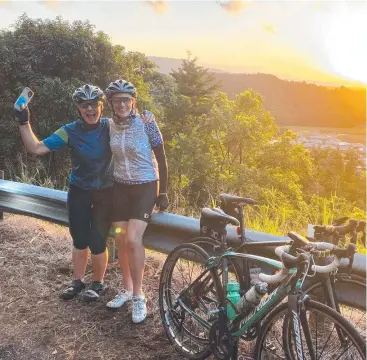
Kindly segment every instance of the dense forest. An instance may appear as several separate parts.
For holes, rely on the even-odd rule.
[[[348,128],[359,126],[365,126],[366,116],[366,88],[332,87],[317,85],[310,83],[284,80],[269,74],[226,73],[225,71],[210,68],[208,72],[212,72],[216,79],[221,85],[220,90],[228,94],[229,98],[233,99],[236,95],[247,89],[251,88],[262,95],[265,109],[269,110],[274,117],[277,124],[283,126],[306,126]],[[181,60],[161,57],[148,57],[159,66],[159,71],[167,74],[181,67]]]
[[[215,74],[217,80],[221,81],[222,86],[221,90],[228,93],[229,97],[233,97],[245,88],[251,88],[262,95],[264,100],[264,107],[271,112],[275,118],[278,125],[288,125],[347,128],[359,126],[365,126],[366,118],[366,88],[330,87],[323,86],[302,82],[298,82],[282,80],[273,75],[263,74]]]
[[[189,54],[180,67],[169,75],[158,72],[156,66],[143,53],[129,52],[122,46],[112,44],[106,34],[96,31],[91,23],[78,21],[70,23],[60,18],[53,20],[32,19],[23,14],[11,28],[0,32],[0,168],[5,170],[6,178],[65,189],[70,168],[70,159],[67,151],[55,152],[44,158],[36,158],[25,153],[12,112],[13,103],[25,85],[36,91],[30,106],[34,131],[42,139],[62,125],[74,119],[77,114],[70,97],[74,89],[86,82],[98,85],[103,89],[110,81],[120,77],[128,79],[137,86],[139,95],[138,108],[153,110],[163,133],[169,165],[169,183],[170,211],[195,216],[203,205],[215,205],[219,193],[227,192],[254,197],[261,205],[248,209],[246,215],[249,227],[267,232],[283,233],[288,229],[304,230],[308,223],[329,223],[333,217],[348,215],[360,218],[365,217],[365,171],[357,167],[362,163],[357,153],[352,150],[344,153],[329,149],[308,151],[301,145],[295,145],[296,133],[280,130],[273,116],[278,118],[284,102],[271,111],[266,102],[276,102],[277,91],[263,93],[248,81],[248,88],[236,94],[223,92],[217,75],[198,65],[196,58]],[[319,96],[301,92],[296,101],[294,91],[288,91],[285,84],[283,95],[293,110],[292,119],[303,118]],[[344,109],[361,101],[352,97],[343,98],[343,89],[339,89],[328,105]],[[106,103],[105,115],[109,116],[109,107]],[[314,120],[319,125],[322,119],[315,116]]]

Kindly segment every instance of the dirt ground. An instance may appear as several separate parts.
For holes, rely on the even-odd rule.
[[[71,258],[70,254],[71,244],[67,228],[25,217],[5,214],[5,220],[0,222],[0,360],[46,360],[50,359],[77,360],[152,359],[182,359],[169,344],[162,328],[157,300],[158,290],[159,269],[166,257],[156,253],[149,253],[146,264],[144,289],[148,299],[148,317],[144,324],[135,325],[131,321],[131,313],[129,307],[124,306],[118,311],[107,310],[105,303],[113,297],[119,288],[120,272],[117,263],[109,264],[105,281],[108,289],[99,302],[87,303],[78,298],[67,302],[59,300],[58,295],[61,289],[69,283],[72,275]],[[88,265],[86,281],[90,281],[91,269]]]

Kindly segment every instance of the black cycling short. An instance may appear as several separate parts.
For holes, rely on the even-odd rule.
[[[68,207],[69,225],[69,229],[73,240],[73,244],[75,248],[80,250],[88,248],[94,256],[102,253],[106,250],[106,242],[111,224],[111,200],[112,188],[97,190],[84,190],[70,184],[67,203]]]
[[[113,222],[128,221],[132,219],[136,219],[149,222],[156,202],[158,189],[158,182],[156,181],[140,184],[132,184],[134,185],[127,184],[115,183],[113,190],[113,203],[112,220]]]

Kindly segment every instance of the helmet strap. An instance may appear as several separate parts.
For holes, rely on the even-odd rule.
[[[125,129],[129,127],[130,125],[130,121],[136,118],[136,109],[133,107],[128,117],[124,119],[119,118],[121,117],[116,116],[112,103],[112,101],[110,101],[111,106],[113,111],[113,117],[116,119],[120,120],[118,124],[121,128]]]
[[[135,106],[133,106],[129,116],[129,119],[135,119],[136,117],[136,113],[137,113],[135,108],[133,107]]]

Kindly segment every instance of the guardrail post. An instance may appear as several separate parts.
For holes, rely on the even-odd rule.
[[[108,262],[111,263],[115,261],[117,257],[117,249],[115,243],[115,234],[114,229],[115,228],[111,227],[107,240],[108,258]]]
[[[310,237],[312,237],[313,239],[314,235],[314,224],[308,224],[307,236]]]
[[[0,170],[0,179],[3,180],[4,180],[4,171],[2,170]],[[4,219],[4,215],[3,212],[0,212],[0,221]]]

